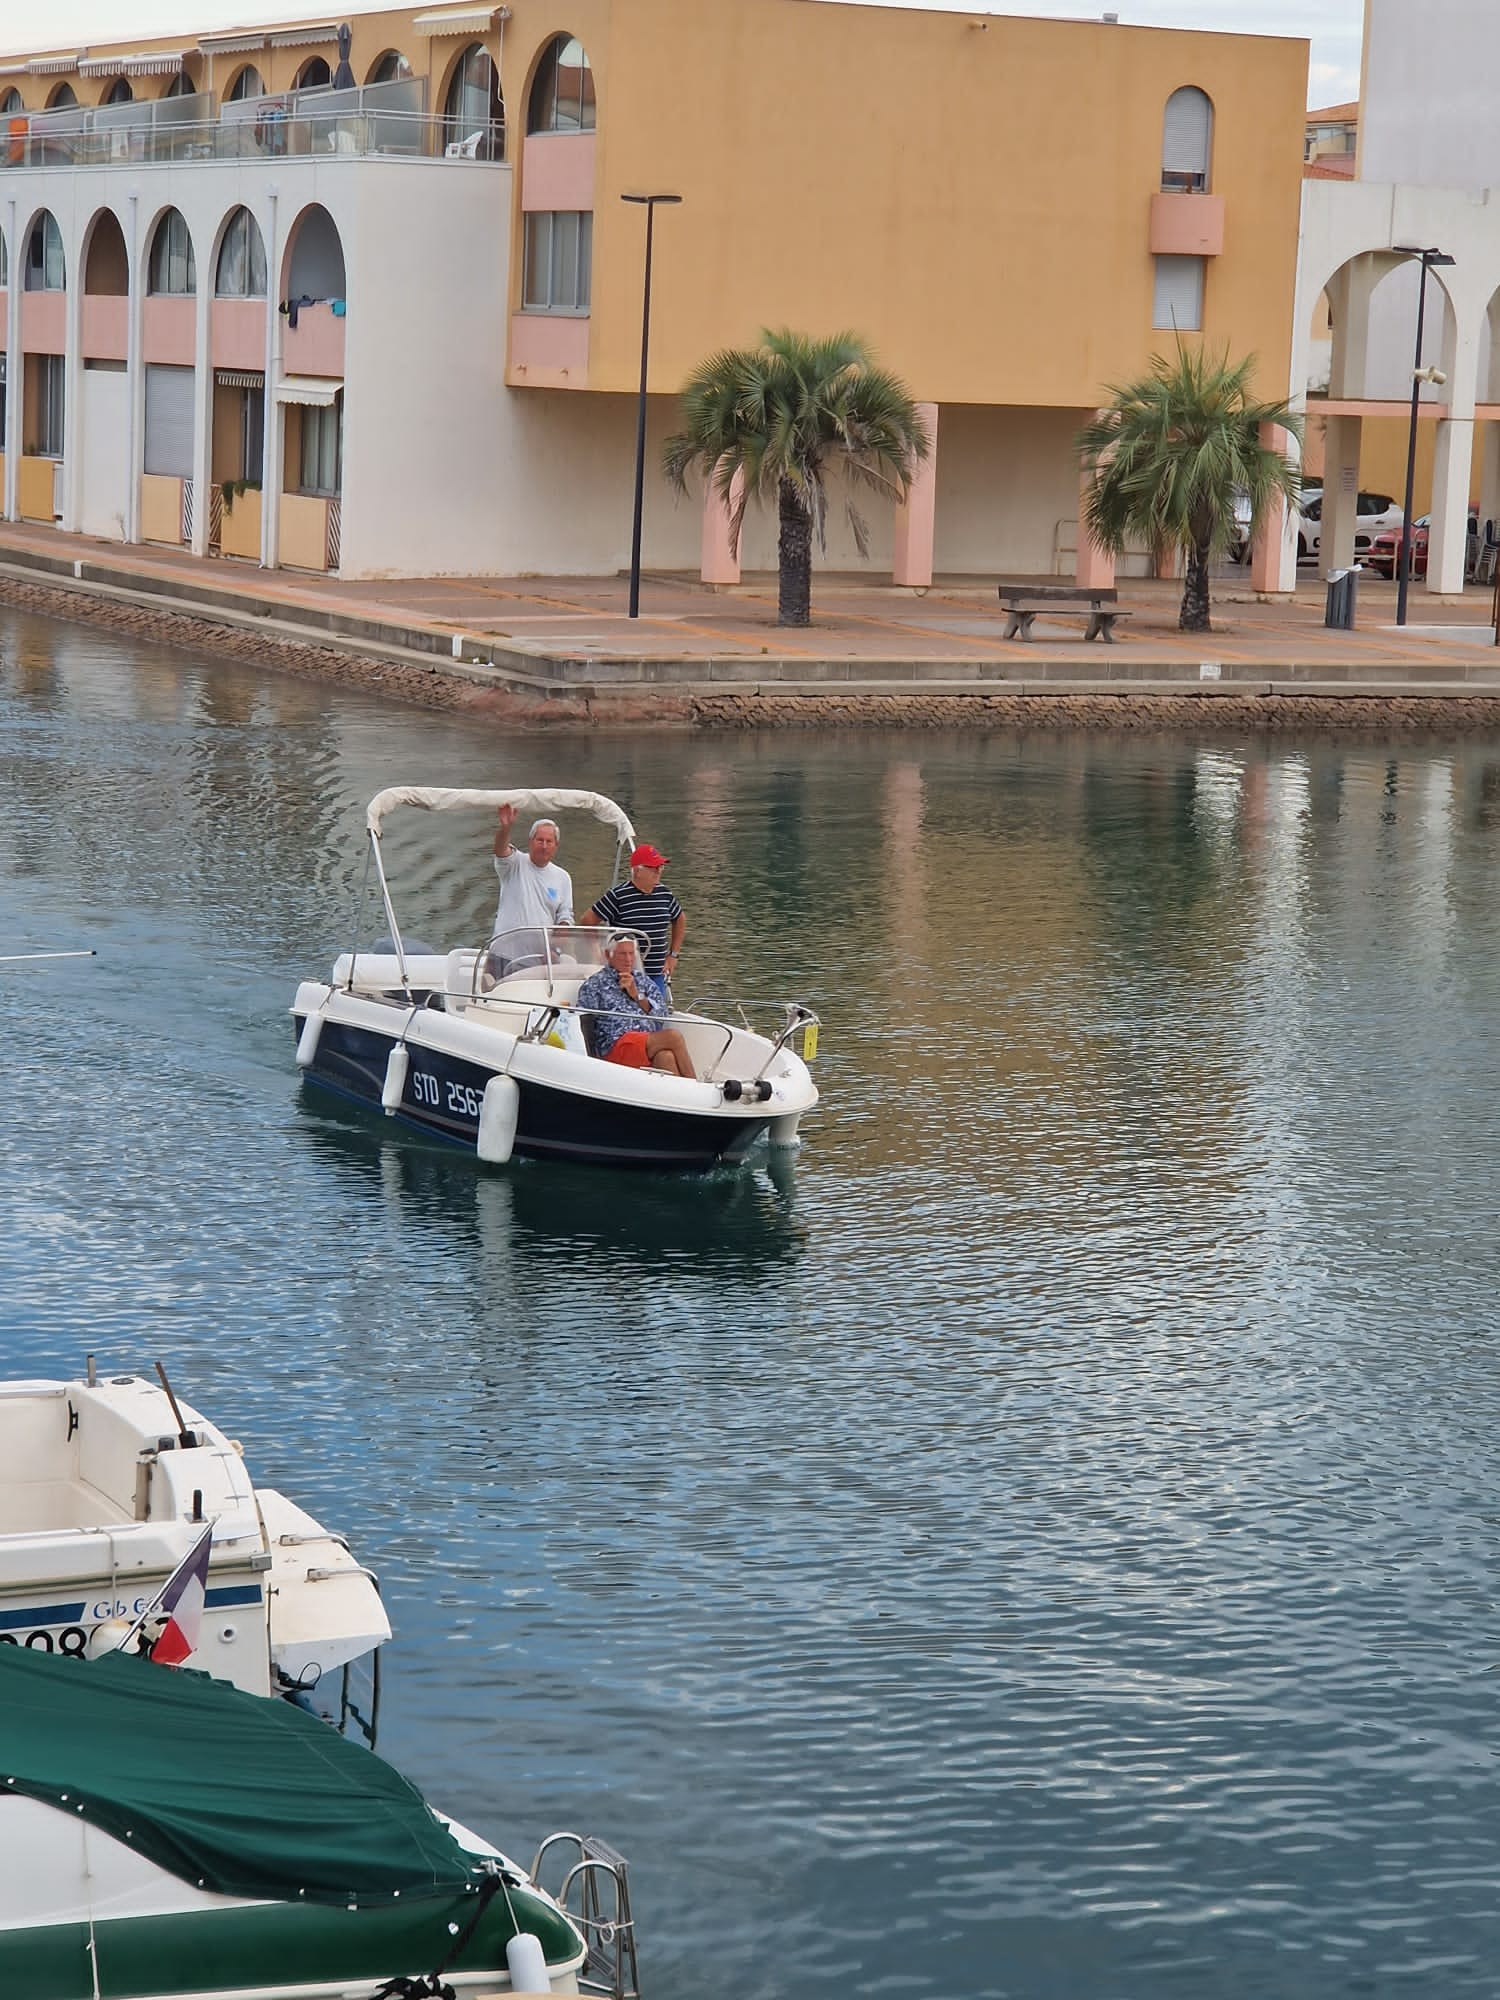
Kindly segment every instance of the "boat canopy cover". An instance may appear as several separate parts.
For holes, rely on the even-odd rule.
[[[375,795],[366,809],[367,828],[372,835],[378,835],[383,817],[397,806],[412,806],[437,811],[460,807],[496,810],[500,805],[513,804],[521,815],[542,816],[568,810],[586,812],[615,830],[619,843],[634,846],[636,838],[630,819],[619,805],[602,795],[582,790],[556,789],[455,789],[435,787],[390,787]]]
[[[201,1673],[167,1668],[131,1653],[80,1661],[6,1645],[0,1648],[0,1830],[9,1790],[75,1814],[144,1854],[175,1877],[219,1894],[335,1905],[389,1905],[400,1897],[453,1896],[476,1888],[482,1874],[408,1781],[374,1754],[344,1739],[327,1723],[283,1700],[249,1694]]]

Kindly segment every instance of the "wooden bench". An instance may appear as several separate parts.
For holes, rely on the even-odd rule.
[[[1118,607],[1117,591],[1113,588],[1084,589],[1056,586],[1018,586],[998,585],[999,602],[1007,617],[1002,639],[1029,641],[1036,616],[1083,617],[1086,622],[1083,637],[1086,642],[1100,637],[1106,644],[1112,644],[1114,626],[1128,619],[1133,614]]]

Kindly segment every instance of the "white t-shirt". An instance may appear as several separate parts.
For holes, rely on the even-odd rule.
[[[494,926],[495,935],[531,927],[574,923],[573,892],[570,874],[553,862],[537,868],[526,851],[513,848],[507,856],[493,856],[500,887]]]

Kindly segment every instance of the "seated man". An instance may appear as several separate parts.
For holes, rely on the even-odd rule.
[[[658,989],[637,965],[635,938],[625,936],[612,939],[605,949],[605,966],[581,984],[577,998],[578,1009],[589,1018],[595,1053],[604,1060],[635,1068],[649,1066],[692,1079],[697,1075],[681,1032],[662,1024],[667,1011]]]

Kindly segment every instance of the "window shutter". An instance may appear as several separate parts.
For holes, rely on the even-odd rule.
[[[1153,328],[1186,331],[1201,329],[1205,259],[1199,256],[1157,255],[1155,261]]]
[[[145,473],[191,478],[194,431],[194,369],[178,366],[148,365],[145,372],[145,414],[144,469]]]
[[[1206,94],[1193,86],[1176,90],[1169,98],[1164,111],[1162,163],[1163,175],[1192,176],[1199,187],[1207,187],[1210,158],[1212,106]]]

